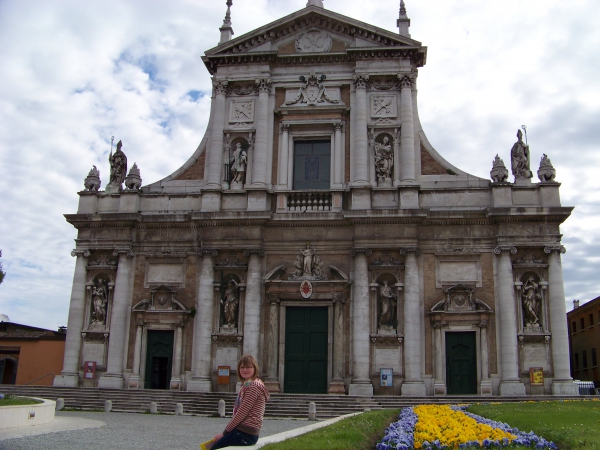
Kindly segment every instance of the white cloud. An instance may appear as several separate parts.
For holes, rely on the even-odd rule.
[[[69,256],[76,233],[61,215],[77,211],[77,193],[92,164],[98,167],[107,183],[110,136],[123,140],[130,163],[137,162],[145,183],[156,181],[170,174],[188,159],[204,135],[210,106],[210,77],[201,60],[202,53],[217,44],[226,2],[140,1],[8,0],[0,3],[0,57],[3,62],[0,104],[0,245],[7,277],[0,287],[0,310],[14,321],[51,328],[66,324],[74,259]],[[595,148],[600,138],[600,65],[595,54],[600,38],[594,18],[599,16],[600,4],[592,0],[477,1],[407,0],[412,36],[428,47],[428,62],[419,75],[419,114],[430,141],[448,161],[468,172],[486,179],[496,152],[506,161],[518,126],[527,124],[535,170],[542,153],[547,153],[556,167],[563,204],[577,207],[562,229],[568,251],[563,257],[567,300],[596,298],[594,280],[598,270],[599,232],[596,227],[600,198],[595,171],[600,162]],[[236,37],[304,7],[307,0],[282,2],[271,0],[236,0],[231,12]],[[325,0],[325,8],[395,32],[398,1],[372,2],[353,0]]]

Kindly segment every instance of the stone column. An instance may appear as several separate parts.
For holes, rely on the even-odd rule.
[[[333,303],[333,352],[332,379],[328,391],[329,394],[345,395],[344,370],[344,306],[346,302],[346,294],[334,294]]]
[[[128,330],[128,325],[127,320],[129,311],[131,308],[131,282],[133,277],[132,270],[132,260],[134,253],[129,249],[113,251],[113,256],[119,256],[112,307],[109,340],[107,363],[107,371],[99,380],[98,387],[110,389],[123,389],[123,367],[126,337]]]
[[[260,361],[259,349],[260,327],[261,296],[262,284],[261,262],[260,258],[265,255],[262,249],[244,250],[244,255],[249,258],[248,264],[247,281],[244,315],[244,338],[243,353],[252,355]]]
[[[352,301],[353,305],[352,316],[352,345],[353,367],[353,375],[351,383],[349,387],[349,395],[373,395],[373,388],[369,373],[370,367],[370,319],[369,296],[368,268],[367,257],[372,255],[372,249],[362,249],[352,248],[349,254],[354,257],[354,278],[352,292]]]
[[[342,184],[343,160],[343,149],[342,134],[343,122],[339,122],[334,124],[335,129],[334,142],[335,146],[334,159],[334,187],[341,188]]]
[[[174,359],[172,367],[172,377],[170,383],[170,389],[175,390],[180,390],[182,386],[181,369],[182,348],[183,344],[183,323],[180,322],[176,324],[175,337]]]
[[[289,147],[288,149],[289,141],[289,124],[283,123],[280,125],[281,131],[281,135],[279,145],[278,168],[278,181],[279,189],[288,190],[288,169]]]
[[[405,379],[402,385],[402,396],[425,396],[426,392],[422,377],[422,314],[419,273],[417,261],[417,256],[421,254],[421,248],[417,248],[401,249],[400,253],[406,255],[405,262],[405,277],[404,284],[405,288],[404,305],[404,341]]]
[[[498,295],[497,316],[499,321],[501,366],[501,381],[499,390],[500,396],[525,395],[525,387],[519,378],[518,357],[517,317],[514,294],[514,282],[512,268],[511,255],[517,254],[517,248],[510,246],[499,246],[494,249],[494,253],[498,256],[498,285],[497,289]]]
[[[437,322],[433,324],[434,334],[435,356],[435,369],[434,392],[434,396],[442,396],[446,394],[446,386],[444,381],[443,364],[443,349],[442,328],[443,326],[441,322]]]
[[[267,352],[268,356],[267,377],[265,381],[265,385],[270,392],[280,392],[280,386],[277,369],[278,365],[279,333],[279,316],[280,300],[277,295],[269,294],[270,309],[269,310],[269,326],[267,338]]]
[[[483,319],[480,324],[480,340],[481,364],[480,396],[492,396],[492,387],[489,370],[489,359],[488,336],[488,319]]]
[[[401,155],[400,146],[400,131],[397,127],[394,131],[393,153],[394,157],[393,176],[393,184],[395,187],[400,185],[401,181],[401,167],[402,167],[400,155]]]
[[[355,126],[353,131],[354,137],[354,161],[352,161],[354,168],[354,173],[355,177],[352,184],[354,186],[369,186],[369,182],[368,178],[369,168],[367,129],[367,95],[366,91],[367,83],[369,79],[369,75],[356,75],[354,78],[356,105],[355,106]]]
[[[85,313],[87,266],[87,259],[91,253],[87,250],[72,250],[71,255],[77,257],[75,267],[69,308],[63,365],[63,369],[60,374],[54,378],[53,386],[70,387],[75,387],[79,386],[79,379],[80,357],[82,341],[81,332],[83,328],[85,320]]]
[[[142,344],[143,322],[139,321],[136,324],[136,334],[135,341],[133,365],[132,370],[132,374],[129,380],[129,388],[139,388],[140,374],[141,350]]]
[[[569,348],[564,288],[561,259],[560,254],[567,252],[562,245],[546,246],[543,251],[548,255],[548,262],[549,266],[548,271],[548,297],[551,334],[551,350],[553,365],[552,369],[553,373],[552,392],[553,395],[578,395],[578,387],[573,381],[570,375]]]
[[[214,305],[214,258],[218,256],[217,250],[199,250],[198,253],[201,258],[200,280],[199,285],[196,309],[197,310],[194,320],[193,340],[192,349],[192,379],[187,382],[187,391],[212,392],[211,369],[211,357]]]
[[[269,95],[271,90],[272,80],[268,78],[256,80],[259,92],[259,95],[257,104],[255,124],[256,124],[256,131],[254,149],[254,153],[252,161],[252,186],[266,187],[267,182],[266,177],[268,160],[267,162],[268,147],[267,149],[268,135],[268,113]]]
[[[415,160],[415,147],[414,136],[412,91],[414,84],[414,75],[398,75],[401,87],[400,104],[401,134],[401,156],[402,182],[411,181],[415,181],[416,177]]]
[[[227,80],[213,80],[213,87],[215,95],[214,120],[212,126],[209,150],[210,155],[209,158],[208,187],[215,188],[220,188],[223,175],[223,162],[222,158],[223,148],[223,134],[225,119],[225,109],[226,93],[228,82]]]

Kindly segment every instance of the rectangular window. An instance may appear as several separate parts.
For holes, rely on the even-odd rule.
[[[582,361],[583,369],[587,369],[587,357],[585,349],[583,352],[582,350]]]
[[[577,329],[576,325],[576,321],[573,321],[572,324],[572,333],[576,333]]]
[[[591,350],[592,366],[593,367],[597,367],[597,359],[596,348],[592,348]]]
[[[574,370],[577,371],[579,370],[579,362],[578,353],[574,353]]]
[[[592,312],[590,315],[589,313],[589,326],[592,327],[594,326],[594,316]]]
[[[293,190],[328,190],[330,186],[331,141],[296,141],[294,147],[294,151]]]
[[[580,326],[582,332],[585,329],[584,318],[582,318],[584,317],[580,318]]]

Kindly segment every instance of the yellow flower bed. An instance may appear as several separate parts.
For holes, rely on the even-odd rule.
[[[449,405],[421,405],[413,408],[418,418],[414,433],[414,445],[415,449],[421,449],[426,441],[431,443],[437,440],[441,445],[456,449],[461,444],[477,441],[483,447],[484,440],[495,441],[500,441],[505,438],[509,441],[516,440],[516,436],[485,424],[481,424],[459,411],[454,411]]]

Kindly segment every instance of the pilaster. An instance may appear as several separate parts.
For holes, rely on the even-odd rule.
[[[252,355],[259,360],[260,321],[262,282],[262,277],[261,262],[260,258],[264,256],[264,249],[252,249],[244,251],[244,256],[248,257],[247,285],[244,314],[244,332],[243,353]]]

